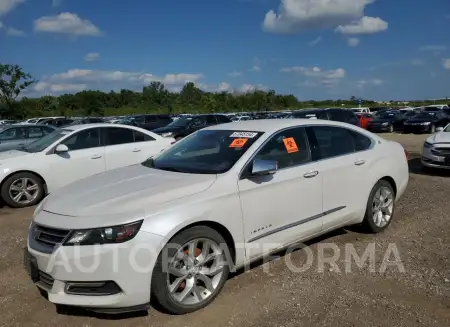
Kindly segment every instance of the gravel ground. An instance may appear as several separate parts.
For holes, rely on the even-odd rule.
[[[383,233],[375,236],[359,233],[356,229],[342,230],[309,243],[314,254],[326,243],[335,243],[343,253],[346,245],[353,245],[358,253],[362,254],[369,244],[375,244],[376,253],[375,272],[370,271],[368,264],[360,268],[354,263],[350,272],[345,271],[345,256],[341,254],[336,267],[325,266],[323,272],[318,272],[316,261],[306,272],[293,272],[286,267],[287,259],[298,267],[306,262],[306,252],[301,250],[256,267],[251,271],[233,276],[227,283],[221,295],[207,309],[184,316],[170,316],[151,309],[147,315],[104,316],[76,310],[57,311],[55,307],[43,298],[29,280],[21,265],[22,255],[27,229],[33,209],[14,210],[6,208],[0,209],[0,326],[78,326],[82,327],[135,326],[157,326],[176,327],[210,325],[217,327],[224,326],[340,326],[440,326],[450,326],[450,223],[448,199],[450,192],[450,173],[424,175],[421,171],[417,156],[426,136],[386,134],[386,138],[397,140],[405,146],[410,153],[411,178],[405,195],[398,204],[395,218],[389,229]],[[393,265],[382,271],[384,256],[391,243],[397,250],[405,271],[400,271],[399,266]],[[395,258],[395,253],[391,253],[390,260]]]

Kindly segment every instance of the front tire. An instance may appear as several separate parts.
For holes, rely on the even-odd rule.
[[[32,173],[25,172],[21,172],[12,175],[6,179],[1,188],[0,193],[3,201],[9,206],[13,208],[22,208],[35,205],[41,201],[45,194],[44,183],[40,177]]]
[[[228,255],[229,251],[224,238],[214,229],[204,226],[196,226],[185,230],[175,236],[164,248],[158,258],[154,268],[151,282],[152,288],[151,293],[163,309],[173,314],[184,314],[199,310],[210,304],[221,291],[229,275],[230,269],[228,264],[231,260]]]
[[[369,196],[365,216],[363,222],[363,226],[365,230],[371,233],[379,233],[385,230],[390,224],[393,217],[395,206],[395,193],[391,184],[384,180],[379,180],[373,188]]]

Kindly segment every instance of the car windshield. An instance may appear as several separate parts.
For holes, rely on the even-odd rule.
[[[420,113],[412,117],[412,118],[417,119],[432,119],[434,117],[435,113],[431,112],[422,112],[424,113]]]
[[[313,118],[320,119],[327,119],[326,115],[327,115],[325,111],[311,111],[307,110],[309,111],[300,112],[296,112],[292,114],[291,114],[286,118],[305,118],[309,119]]]
[[[44,150],[55,142],[67,135],[73,132],[73,130],[69,129],[57,129],[52,132],[23,147],[19,148],[19,150],[27,152],[34,153],[40,152]]]
[[[192,121],[193,117],[181,117],[165,126],[168,127],[184,127],[186,126]]]
[[[445,108],[441,110],[447,115],[450,115],[450,108]]]
[[[203,174],[219,174],[228,171],[257,139],[263,134],[263,132],[223,130],[201,130],[193,134],[176,143],[171,147],[154,158],[151,158],[142,163],[146,167],[157,169],[184,173]]]

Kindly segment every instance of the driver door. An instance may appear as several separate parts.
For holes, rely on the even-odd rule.
[[[319,233],[322,228],[322,177],[318,169],[318,164],[311,159],[311,152],[304,127],[296,127],[275,134],[258,152],[248,166],[244,169],[244,173],[238,183],[244,222],[247,259],[259,257],[303,238]],[[256,177],[249,175],[254,159],[274,160],[278,161],[278,169],[275,174]],[[287,146],[287,142],[294,146]]]
[[[59,143],[68,146],[69,151],[65,153],[54,153],[49,155],[49,169],[50,173],[47,182],[48,192],[51,192],[58,188],[83,178],[91,176],[105,171],[105,147],[101,144],[99,128],[85,129],[73,134]]]

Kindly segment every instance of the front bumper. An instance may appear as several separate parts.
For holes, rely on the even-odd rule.
[[[407,133],[425,133],[429,132],[430,128],[430,125],[414,124],[416,125],[406,125],[406,123],[403,127],[404,132]]]
[[[445,155],[437,155],[433,153],[431,148],[424,148],[422,152],[421,160],[421,164],[426,167],[435,168],[446,169],[450,169],[450,148],[449,150],[449,154]]]
[[[151,277],[155,263],[164,243],[164,237],[141,231],[131,240],[121,244],[111,244],[88,246],[56,246],[52,253],[45,253],[35,249],[41,249],[30,233],[28,240],[27,253],[25,258],[30,255],[38,270],[38,275],[34,277],[34,281],[38,287],[47,293],[49,301],[56,304],[81,307],[100,312],[126,312],[145,308],[150,301]],[[103,292],[92,292],[97,286],[107,283],[108,287],[102,286]],[[74,290],[79,289],[84,286],[85,293],[79,291],[72,294]]]
[[[389,132],[390,130],[390,125],[382,126],[384,125],[370,125],[370,123],[366,129],[372,132]]]

